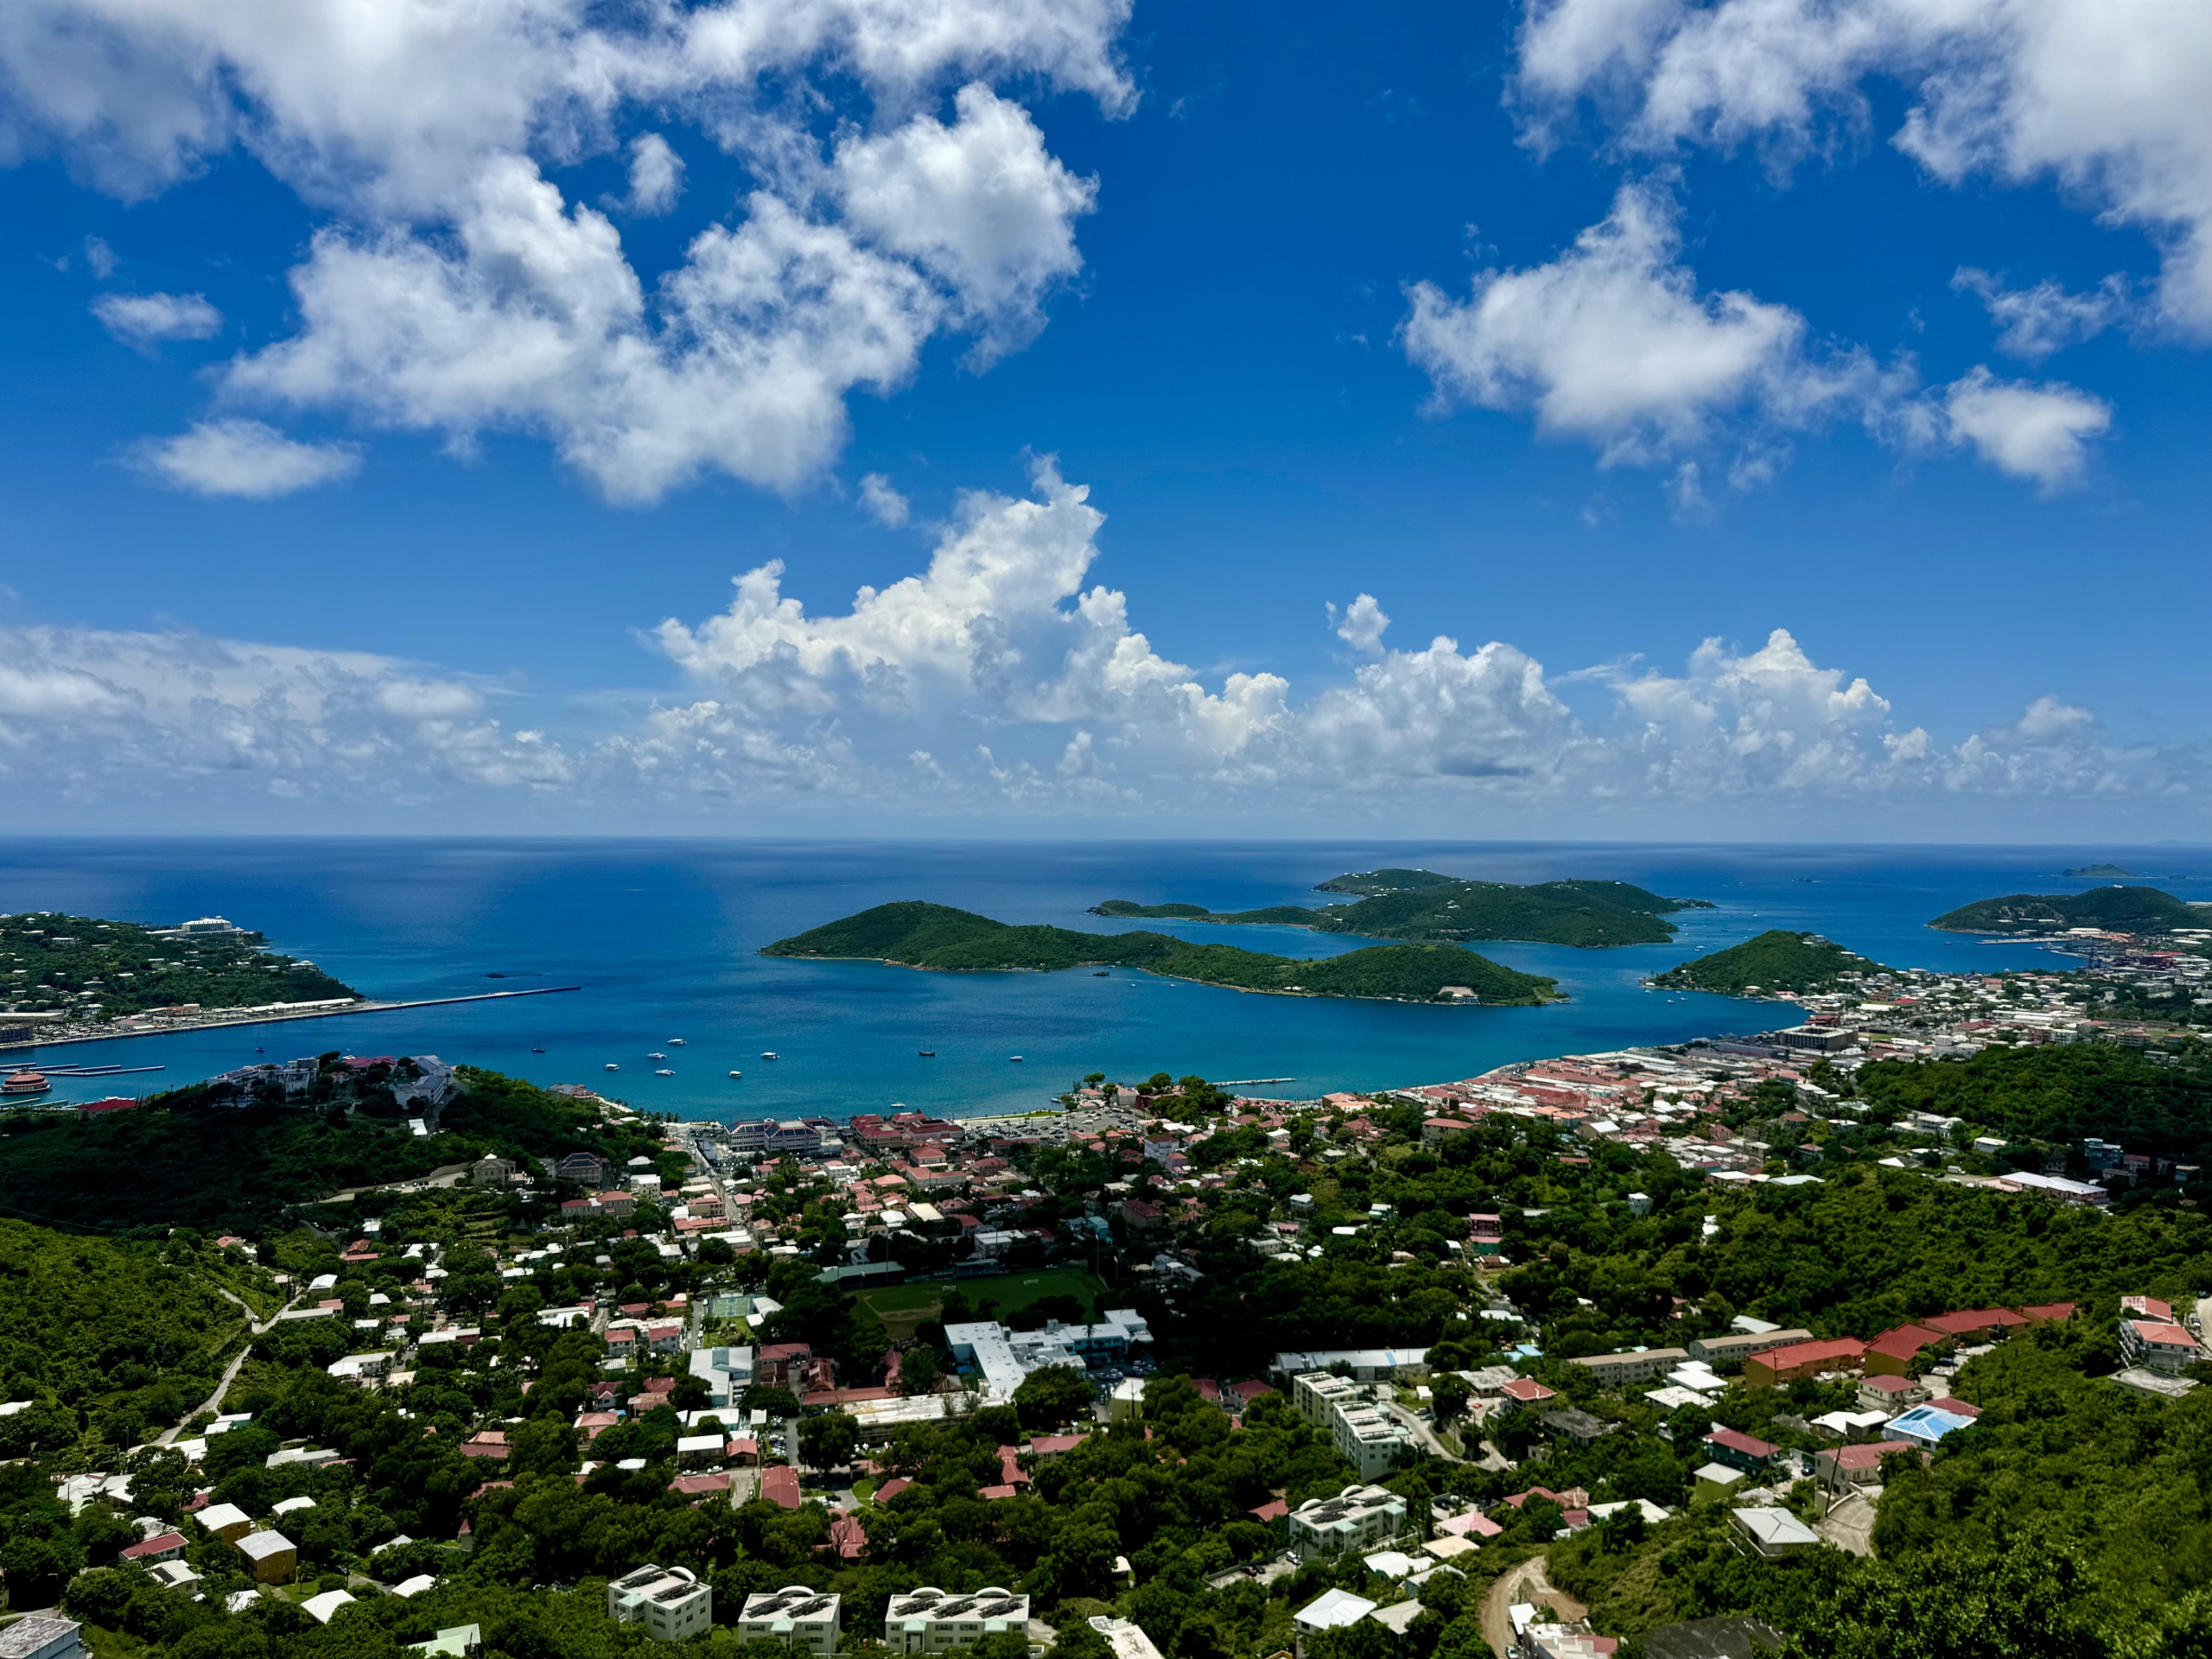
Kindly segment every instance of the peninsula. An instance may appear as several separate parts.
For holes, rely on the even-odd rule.
[[[1112,899],[1093,907],[1091,913],[1115,918],[1146,918],[1247,925],[1295,925],[1319,931],[1403,941],[1519,941],[1592,948],[1664,943],[1677,931],[1663,916],[1680,910],[1713,907],[1707,900],[1670,899],[1630,884],[1608,880],[1562,880],[1525,886],[1463,880],[1423,870],[1384,869],[1340,875],[1318,885],[1316,891],[1351,894],[1357,902],[1324,906],[1283,906],[1219,913],[1187,903],[1143,904]]]
[[[1975,932],[2046,934],[2076,927],[2107,929],[2132,933],[2161,933],[2202,925],[2209,918],[2206,912],[2158,888],[2116,884],[2072,895],[2012,894],[1970,903],[1936,918],[1928,925],[1938,930]]]
[[[48,911],[0,916],[0,1013],[104,1020],[188,1005],[207,1008],[313,1002],[356,997],[358,993],[310,963],[271,951],[263,936],[213,916],[166,929]]]
[[[1653,978],[1651,983],[1659,988],[1735,995],[1794,995],[1832,991],[1848,981],[1890,970],[1816,934],[1772,929],[1739,944],[1685,963]]]
[[[1561,999],[1554,979],[1519,973],[1452,944],[1425,943],[1377,946],[1317,960],[1296,959],[1183,940],[1147,931],[1099,935],[1046,925],[1014,925],[938,904],[906,901],[884,905],[765,946],[761,955],[785,957],[877,961],[942,971],[1058,971],[1077,967],[1121,967],[1236,989],[1280,994],[1459,1004],[1534,1006]]]

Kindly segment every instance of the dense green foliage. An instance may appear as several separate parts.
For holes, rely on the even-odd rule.
[[[1815,934],[1771,929],[1747,941],[1680,964],[1654,978],[1660,987],[1734,995],[1750,991],[1802,995],[1834,989],[1847,975],[1872,975],[1886,971],[1878,965]]]
[[[2116,884],[2075,895],[2013,894],[1970,903],[1939,916],[1928,925],[1947,931],[1994,932],[2045,932],[2073,927],[2107,928],[2123,931],[2160,932],[2176,928],[2203,925],[2206,913],[2158,888]]]
[[[0,999],[9,1009],[70,1009],[112,1016],[190,1001],[213,1009],[355,996],[352,988],[308,963],[267,950],[261,935],[251,932],[170,938],[158,938],[144,925],[48,912],[0,917]]]
[[[1447,987],[1465,987],[1488,1004],[1534,1005],[1555,995],[1555,980],[1519,973],[1452,945],[1382,945],[1320,960],[1300,960],[1186,941],[1149,931],[1093,934],[1043,925],[1016,926],[943,906],[908,900],[883,906],[766,946],[762,954],[787,957],[879,960],[940,970],[1058,969],[1110,964],[1241,989],[1351,997],[1438,1001]]]
[[[1221,923],[1300,925],[1322,931],[1406,941],[1516,940],[1592,948],[1665,942],[1676,930],[1660,917],[1680,909],[1706,907],[1702,901],[1670,899],[1629,884],[1606,880],[1565,880],[1528,886],[1459,880],[1424,871],[1387,870],[1334,877],[1316,890],[1359,894],[1358,902],[1317,908],[1287,906],[1219,914],[1187,903],[1143,905],[1116,899],[1094,906],[1092,913],[1116,917],[1156,917]]]
[[[67,1446],[79,1439],[79,1410],[90,1436],[128,1446],[149,1426],[175,1424],[207,1395],[222,1369],[224,1353],[243,1335],[247,1313],[221,1294],[226,1281],[245,1284],[245,1274],[194,1236],[181,1235],[158,1243],[73,1237],[15,1221],[0,1221],[0,1395],[35,1402],[31,1409],[0,1419],[0,1458]]]
[[[2103,1044],[2079,1043],[2062,1046],[1992,1046],[1967,1059],[1930,1064],[1881,1061],[1860,1068],[1853,1084],[1873,1114],[1887,1116],[1924,1111],[1961,1119],[1979,1132],[2069,1148],[2089,1135],[2185,1162],[2212,1164],[2212,1073],[2202,1064],[2158,1064],[2140,1052]]]
[[[33,1111],[0,1116],[0,1211],[76,1231],[111,1232],[150,1226],[181,1226],[258,1236],[272,1228],[286,1209],[348,1187],[409,1179],[491,1153],[531,1160],[580,1149],[603,1152],[618,1166],[639,1149],[598,1120],[593,1109],[496,1073],[463,1069],[465,1091],[444,1110],[442,1134],[416,1137],[399,1120],[377,1117],[342,1097],[311,1108],[257,1102],[238,1106],[203,1084],[155,1096],[139,1109],[90,1117]]]

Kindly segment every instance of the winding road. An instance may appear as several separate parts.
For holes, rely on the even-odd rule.
[[[218,1294],[246,1313],[250,1339],[232,1359],[210,1397],[178,1423],[162,1433],[155,1444],[164,1446],[173,1446],[186,1425],[203,1412],[220,1415],[220,1407],[229,1389],[251,1350],[251,1338],[267,1333],[300,1300],[296,1296],[267,1320],[257,1324],[251,1306],[227,1288],[214,1287]]]

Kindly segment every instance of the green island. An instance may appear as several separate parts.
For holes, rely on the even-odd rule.
[[[1999,933],[2048,933],[2076,926],[2133,932],[2155,933],[2206,925],[2212,911],[2201,910],[2158,888],[2115,884],[2074,895],[2013,894],[1973,902],[1941,915],[1927,925],[1942,931]]]
[[[1295,959],[1182,940],[1149,931],[1096,934],[1041,925],[1017,925],[922,900],[883,905],[763,947],[762,955],[784,957],[878,961],[939,971],[1061,970],[1081,967],[1122,967],[1240,990],[1279,994],[1496,1006],[1533,1006],[1560,999],[1555,979],[1519,973],[1455,944],[1414,944],[1375,946],[1324,959]]]
[[[1156,918],[1227,924],[1295,925],[1325,932],[1406,941],[1519,941],[1598,948],[1667,942],[1677,930],[1662,917],[1680,910],[1713,907],[1705,900],[1669,899],[1623,881],[1570,880],[1525,886],[1463,880],[1422,870],[1388,869],[1341,875],[1318,885],[1316,891],[1356,895],[1357,903],[1318,907],[1281,906],[1242,912],[1217,912],[1188,903],[1144,904],[1110,899],[1091,908],[1094,914],[1119,918]]]
[[[283,1001],[311,1001],[353,997],[359,993],[310,963],[271,951],[261,934],[248,931],[185,934],[132,923],[48,912],[0,916],[0,1012],[67,1011],[79,1017],[110,1018],[193,1002],[207,1008],[253,1007]]]
[[[1887,971],[1879,965],[1816,934],[1773,929],[1738,944],[1685,963],[1654,977],[1651,983],[1661,988],[1726,994],[1806,995],[1832,990],[1856,977]]]
[[[2125,880],[2133,878],[2136,873],[2109,862],[2106,862],[2063,870],[2061,874],[2069,879],[2093,880],[2107,881]]]
[[[1886,1060],[1808,1077],[1847,1109],[1808,1118],[1796,1087],[1767,1079],[1711,1101],[1715,1122],[1773,1148],[1770,1173],[1819,1154],[1810,1182],[1718,1185],[1656,1144],[1586,1140],[1543,1119],[1493,1114],[1434,1141],[1432,1103],[1387,1094],[1261,1120],[1198,1077],[1135,1084],[1148,1114],[1171,1113],[1192,1179],[1141,1231],[1094,1194],[1156,1170],[1149,1127],[977,1147],[963,1201],[1021,1215],[1019,1251],[980,1277],[949,1273],[960,1230],[895,1233],[893,1281],[847,1282],[854,1169],[767,1158],[732,1169],[758,1249],[687,1231],[650,1195],[618,1212],[563,1211],[566,1183],[465,1185],[259,1208],[234,1236],[151,1220],[111,1234],[0,1219],[0,1551],[10,1610],[76,1620],[95,1659],[789,1659],[740,1624],[747,1599],[792,1587],[841,1599],[841,1655],[891,1659],[894,1597],[999,1588],[1055,1635],[1054,1659],[1116,1659],[1134,1648],[1124,1620],[1166,1659],[1488,1659],[1496,1613],[1537,1567],[1624,1656],[1764,1651],[1719,1637],[1758,1620],[1790,1659],[2177,1659],[2212,1647],[2212,1506],[2206,1498],[2212,1390],[2126,1384],[2122,1298],[2162,1298],[2181,1319],[2212,1275],[2212,1050],[2193,1035],[2152,1056],[2104,1044],[1988,1049],[1965,1060]],[[1732,1357],[1701,1396],[1577,1362],[1738,1337],[1745,1317],[1837,1342],[1911,1328],[1901,1380],[1965,1406],[1923,1450],[1889,1439],[1860,1496],[1789,1465],[1838,1454],[1822,1416],[1865,1408],[1858,1376],[1764,1376]],[[2125,1187],[2096,1211],[1901,1166],[1915,1113],[1958,1116],[1954,1154],[1978,1168],[2039,1169],[2093,1132],[2193,1162],[2190,1179]],[[1104,1405],[1111,1377],[1046,1365],[1001,1398],[967,1392],[949,1327],[981,1319],[1026,1332],[1127,1307],[1150,1329],[1147,1372]],[[704,1175],[685,1130],[472,1070],[465,1092],[523,1143],[645,1156],[669,1179]],[[802,1344],[858,1402],[757,1380],[723,1406],[686,1352],[617,1354],[601,1329],[545,1316],[580,1306],[638,1325],[704,1309],[715,1341]],[[1394,1349],[1398,1369],[1360,1388],[1422,1421],[1384,1466],[1359,1471],[1268,1368],[1278,1353]],[[608,1586],[650,1562],[711,1589],[711,1617],[669,1643],[609,1616]],[[1283,1516],[1359,1484],[1403,1508],[1398,1524],[1346,1544]],[[152,1214],[213,1213],[204,1168],[156,1160],[139,1183]],[[753,1410],[798,1425],[790,1448],[701,1452]],[[1333,1591],[1387,1615],[1319,1631],[1296,1619]],[[140,1108],[191,1128],[216,1102],[184,1090]],[[2024,1312],[1955,1338],[1913,1323],[1994,1308]],[[166,1577],[137,1557],[143,1516],[174,1530]],[[976,1659],[1027,1659],[1021,1623],[961,1649]],[[258,1573],[235,1527],[282,1536],[281,1569]],[[1385,1543],[1427,1561],[1416,1585],[1367,1561]],[[359,1104],[341,1090],[283,1109],[311,1121]],[[388,1376],[348,1382],[348,1356],[390,1351]],[[1318,1242],[1311,1251],[1255,1249],[1282,1227]],[[1469,1250],[1471,1215],[1491,1224],[1500,1255]],[[1135,1274],[1168,1249],[1188,1274]],[[946,1403],[888,1424],[863,1412]],[[1967,1135],[2006,1139],[1994,1161]]]

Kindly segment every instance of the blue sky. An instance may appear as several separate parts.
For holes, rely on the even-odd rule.
[[[592,10],[543,0],[395,14],[362,0],[29,0],[0,56],[5,435],[0,435],[1,823],[22,828],[1097,830],[1729,836],[2202,838],[2206,341],[2212,337],[2212,20],[2171,4],[1561,1],[1522,7],[1124,7],[1111,0],[854,0]]]

